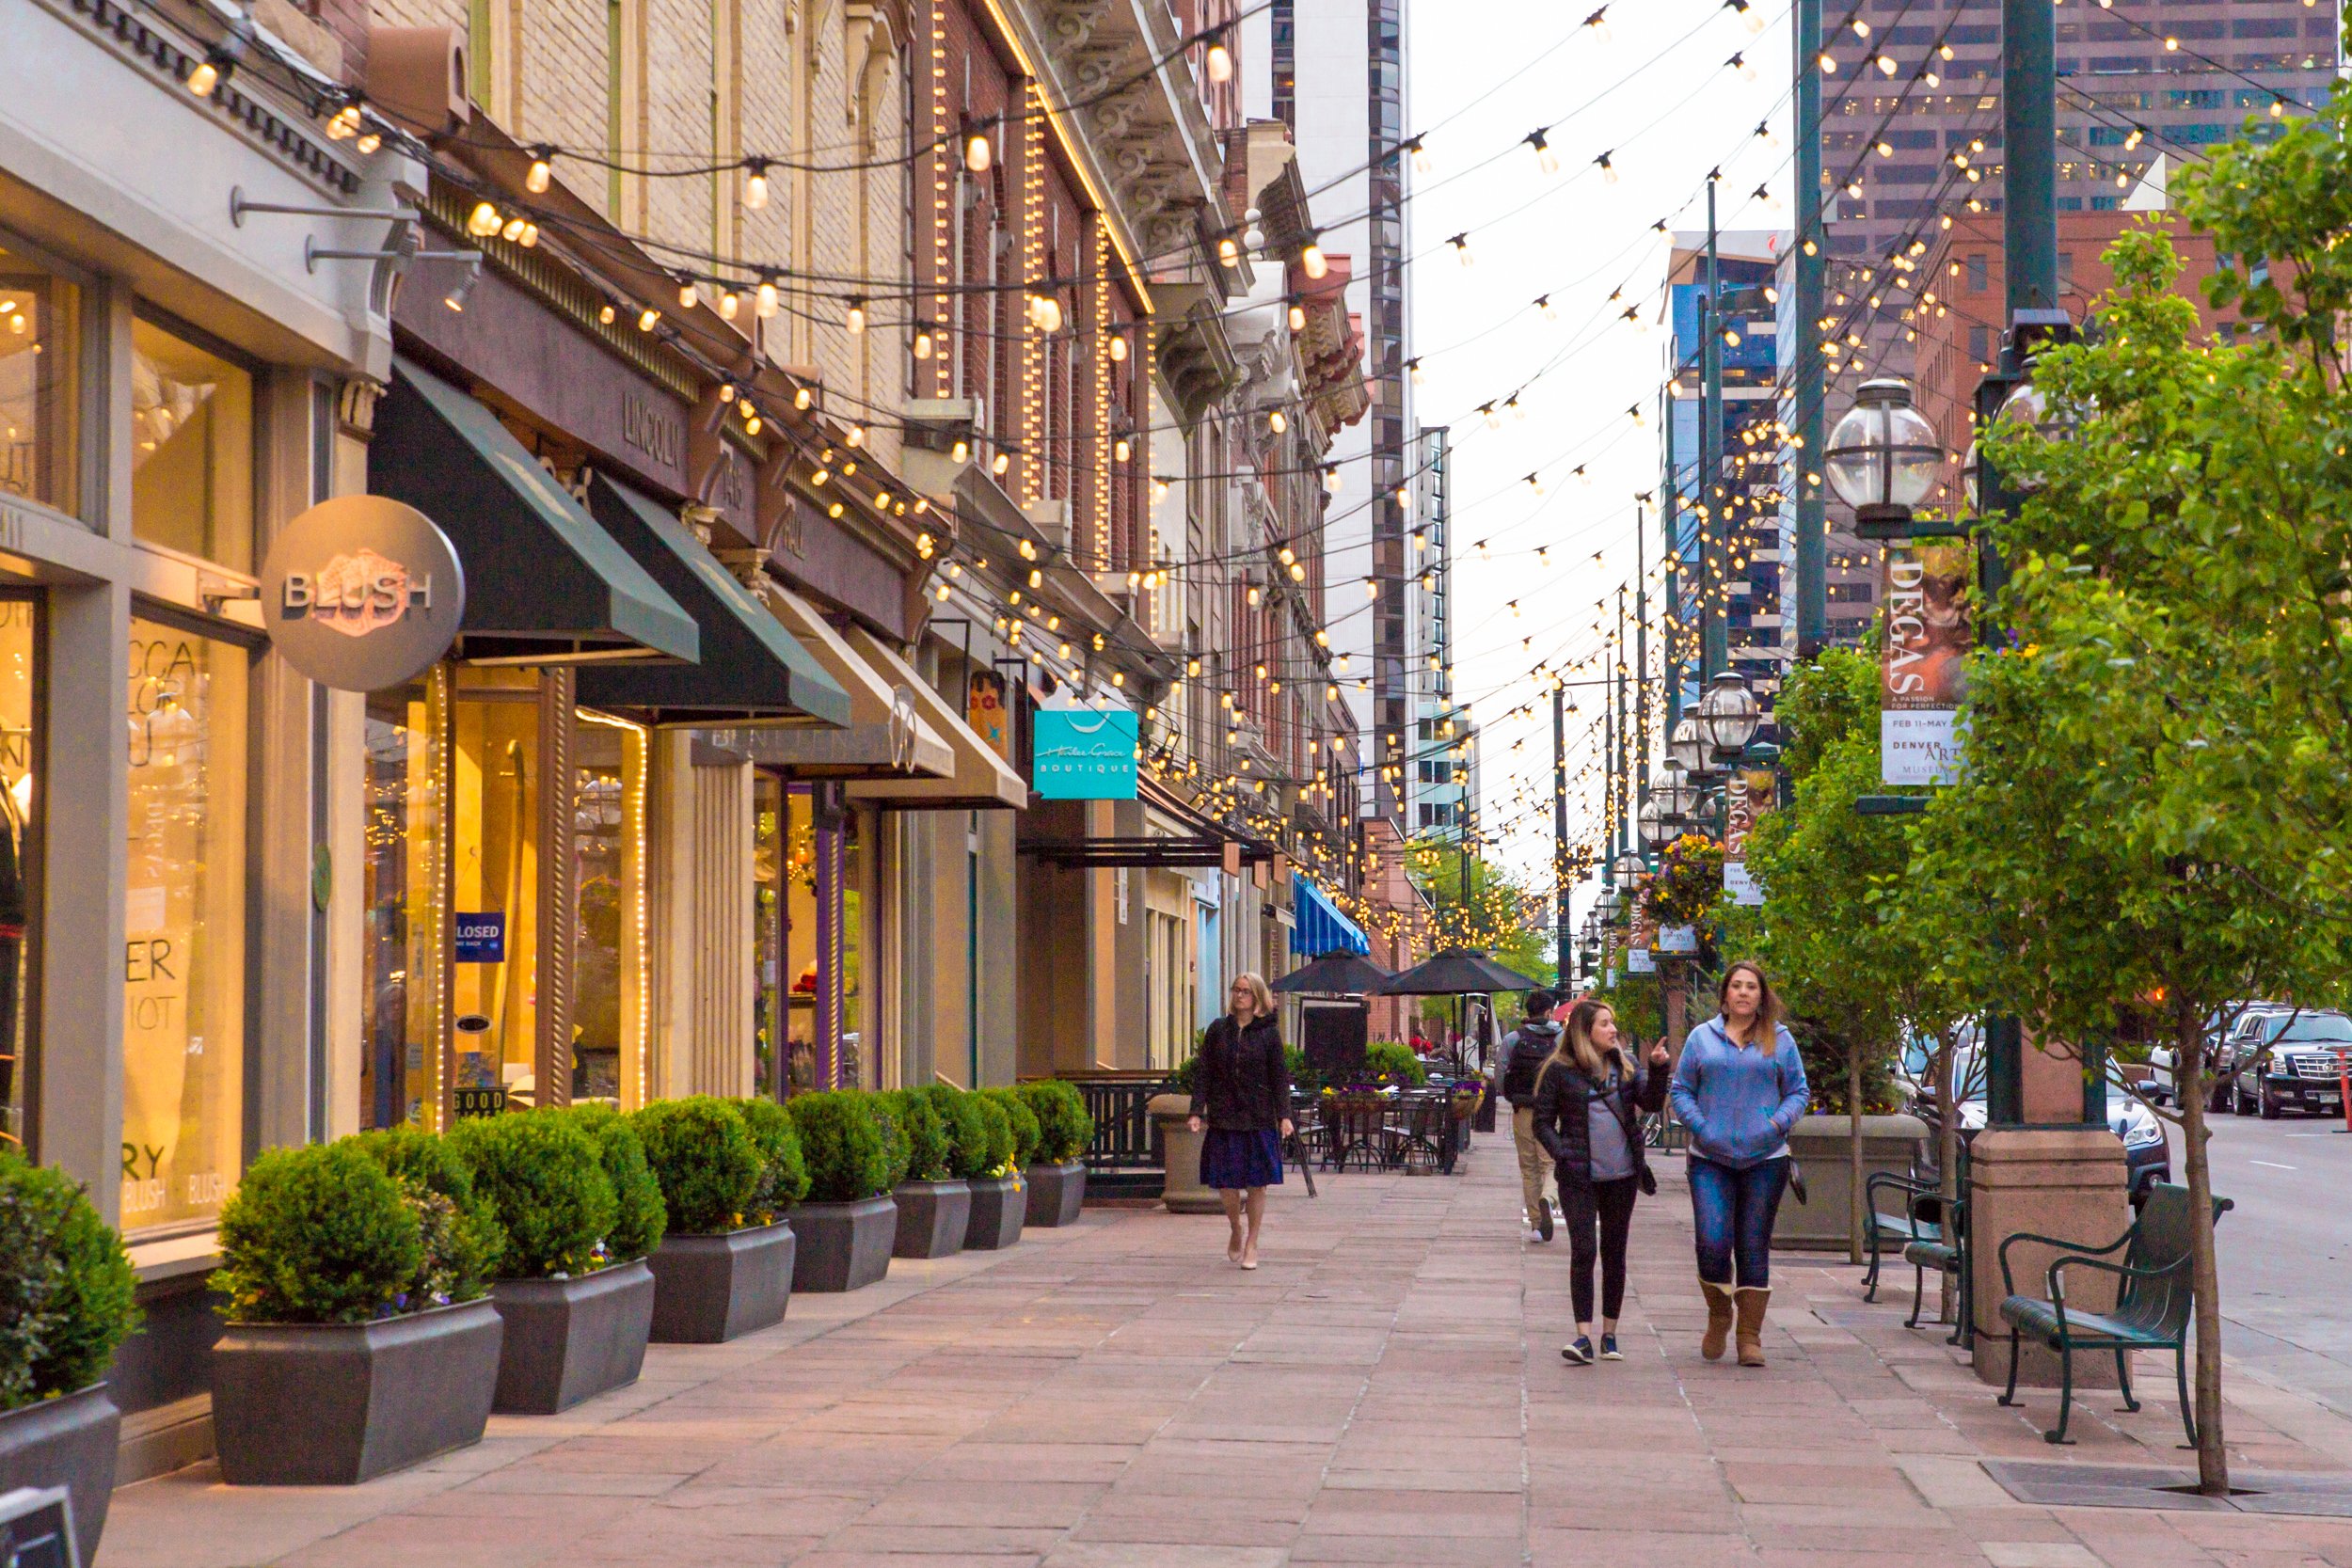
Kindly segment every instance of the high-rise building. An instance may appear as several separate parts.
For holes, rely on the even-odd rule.
[[[1319,214],[1334,214],[1319,236],[1326,256],[1349,259],[1348,309],[1359,321],[1367,345],[1370,417],[1339,434],[1328,455],[1341,483],[1327,510],[1325,581],[1329,585],[1331,646],[1347,658],[1342,685],[1363,725],[1360,752],[1370,771],[1364,809],[1418,831],[1414,735],[1429,689],[1427,651],[1415,640],[1416,602],[1431,546],[1417,510],[1418,438],[1412,414],[1407,265],[1406,0],[1273,0],[1246,13],[1241,24],[1244,114],[1285,122],[1297,148],[1300,174]]]
[[[1418,540],[1408,540],[1408,569],[1413,575],[1409,635],[1421,663],[1414,673],[1413,734],[1409,746],[1410,832],[1441,834],[1460,831],[1476,794],[1476,743],[1468,705],[1455,697],[1454,623],[1450,428],[1441,426],[1417,432],[1414,488],[1417,494]]]

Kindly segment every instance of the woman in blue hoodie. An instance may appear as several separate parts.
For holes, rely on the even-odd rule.
[[[1701,1354],[1709,1360],[1722,1358],[1736,1323],[1739,1363],[1762,1368],[1761,1334],[1770,1295],[1770,1239],[1790,1164],[1786,1136],[1808,1105],[1808,1088],[1800,1053],[1781,1017],[1781,1006],[1760,967],[1741,960],[1729,966],[1719,989],[1720,1013],[1689,1033],[1676,1069],[1671,1094],[1674,1111],[1690,1134],[1688,1172],[1693,1209],[1698,1270],[1709,1314]]]

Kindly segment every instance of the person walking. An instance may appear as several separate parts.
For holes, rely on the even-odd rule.
[[[1525,1242],[1549,1242],[1554,1234],[1553,1210],[1547,1192],[1551,1183],[1550,1161],[1535,1133],[1535,1098],[1539,1069],[1560,1043],[1560,1027],[1550,1017],[1556,999],[1552,991],[1537,988],[1523,997],[1521,1023],[1502,1042],[1503,1067],[1500,1096],[1512,1106],[1512,1129],[1521,1180]]]
[[[1662,1039],[1639,1062],[1624,1047],[1613,1013],[1604,1003],[1587,998],[1573,1004],[1554,1049],[1540,1066],[1532,1110],[1533,1132],[1552,1163],[1571,1246],[1571,1290],[1577,1337],[1561,1350],[1571,1366],[1594,1362],[1595,1265],[1597,1259],[1601,1283],[1598,1359],[1620,1360],[1615,1332],[1625,1295],[1628,1239],[1637,1193],[1656,1193],[1656,1178],[1648,1169],[1640,1118],[1665,1104],[1670,1059]]]
[[[1809,1093],[1803,1063],[1768,978],[1757,965],[1742,960],[1730,965],[1719,987],[1719,1014],[1690,1032],[1672,1080],[1672,1106],[1689,1133],[1688,1174],[1693,1211],[1698,1274],[1709,1313],[1701,1354],[1708,1360],[1721,1359],[1736,1324],[1739,1365],[1762,1368],[1761,1334],[1770,1299],[1770,1241],[1789,1170],[1788,1132],[1807,1107]]]
[[[1282,1182],[1281,1144],[1292,1134],[1291,1083],[1270,989],[1260,974],[1246,972],[1232,982],[1228,1012],[1209,1026],[1199,1052],[1188,1127],[1203,1136],[1200,1168],[1203,1184],[1220,1191],[1231,1229],[1228,1257],[1245,1270],[1256,1270],[1266,1187]]]

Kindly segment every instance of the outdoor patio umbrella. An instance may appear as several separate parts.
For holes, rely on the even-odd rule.
[[[1270,984],[1270,991],[1286,994],[1356,995],[1383,990],[1393,977],[1391,973],[1351,952],[1341,951],[1324,954]]]
[[[1379,984],[1380,995],[1460,995],[1536,990],[1544,983],[1518,973],[1491,959],[1482,951],[1464,948],[1444,948],[1418,965],[1396,974]]]

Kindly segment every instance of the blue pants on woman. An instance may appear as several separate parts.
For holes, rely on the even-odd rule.
[[[1703,1282],[1744,1289],[1769,1288],[1770,1243],[1779,1204],[1787,1184],[1789,1161],[1785,1154],[1741,1169],[1721,1164],[1693,1152],[1688,1162],[1688,1178],[1692,1200],[1698,1271]]]

